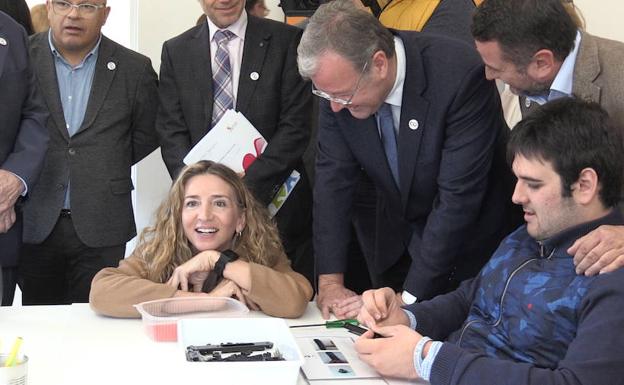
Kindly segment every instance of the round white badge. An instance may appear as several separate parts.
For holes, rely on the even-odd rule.
[[[260,75],[256,72],[255,71],[250,74],[250,79],[255,81],[259,79]]]
[[[0,45],[5,46],[7,45],[7,40],[3,38],[0,37]]]
[[[409,128],[413,130],[417,130],[419,127],[419,122],[415,119],[410,119],[408,123]]]
[[[116,69],[116,65],[113,61],[107,63],[107,68],[111,71],[115,70]]]

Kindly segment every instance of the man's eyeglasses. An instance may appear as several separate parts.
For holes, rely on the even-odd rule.
[[[65,16],[71,13],[72,9],[76,8],[79,15],[86,16],[92,16],[96,14],[98,10],[106,7],[106,5],[98,4],[85,3],[77,4],[73,4],[66,1],[60,0],[51,1],[53,10],[57,15]]]
[[[367,69],[368,61],[366,61],[361,71],[354,90],[350,97],[346,99],[334,97],[330,95],[323,91],[316,89],[312,84],[312,93],[316,96],[320,97],[332,102],[343,105],[343,106],[347,106],[352,104],[352,100],[355,95],[359,89],[366,70]]]

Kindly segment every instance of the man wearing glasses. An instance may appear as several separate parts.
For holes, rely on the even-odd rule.
[[[33,190],[24,210],[24,242],[20,271],[23,282],[23,304],[59,304],[88,301],[91,279],[103,267],[114,266],[123,258],[126,244],[136,233],[131,200],[132,185],[130,167],[157,147],[154,125],[158,103],[157,77],[148,58],[129,50],[100,34],[110,12],[104,0],[77,1],[47,0],[50,31],[35,35],[31,40],[30,49],[39,85],[50,113],[48,124],[50,143],[40,181]]]
[[[322,98],[320,110],[314,208],[314,245],[320,282],[317,302],[326,318],[331,310],[339,317],[357,311],[361,303],[358,297],[343,284],[354,187],[361,168],[372,178],[378,192],[375,246],[372,260],[367,261],[373,285],[392,287],[404,302],[430,298],[450,290],[463,280],[476,274],[507,230],[509,203],[512,183],[502,158],[506,133],[495,85],[484,78],[482,65],[473,47],[439,36],[386,30],[371,14],[354,8],[350,0],[337,0],[319,7],[304,33],[298,51],[299,72],[314,83],[313,94]]]

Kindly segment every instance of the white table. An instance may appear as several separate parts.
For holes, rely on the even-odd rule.
[[[4,348],[18,336],[25,338],[21,350],[29,356],[28,385],[105,385],[116,384],[177,385],[180,379],[178,370],[170,358],[180,353],[180,347],[175,343],[155,342],[148,338],[143,329],[141,321],[137,319],[117,319],[99,316],[92,311],[87,304],[76,304],[68,306],[30,306],[0,307],[0,337]],[[286,321],[291,325],[323,322],[320,312],[311,302],[302,318]],[[326,382],[314,381],[313,385],[330,384],[359,384],[374,385],[390,383],[403,384],[408,382],[381,380],[341,380]],[[339,335],[349,335],[345,329],[335,329],[330,332]],[[249,317],[267,317],[260,312],[251,312]],[[301,374],[297,384],[307,384]],[[291,329],[297,333],[307,329]],[[258,383],[269,383],[263,379],[259,379]]]

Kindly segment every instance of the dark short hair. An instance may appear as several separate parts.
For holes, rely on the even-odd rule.
[[[574,98],[562,98],[543,105],[517,124],[510,134],[507,150],[507,158],[510,165],[517,154],[529,159],[539,159],[550,162],[562,181],[563,196],[571,196],[571,185],[577,181],[583,168],[592,168],[598,176],[600,186],[599,197],[605,207],[612,207],[618,204],[621,195],[624,167],[624,146],[620,130],[598,104]]]
[[[547,49],[553,52],[555,58],[562,62],[573,49],[576,35],[577,27],[569,14],[560,0],[485,0],[477,9],[473,17],[473,23],[471,29],[473,37],[480,42],[495,41],[499,43],[505,59],[510,61],[521,69],[526,68],[534,54],[541,49]]]

